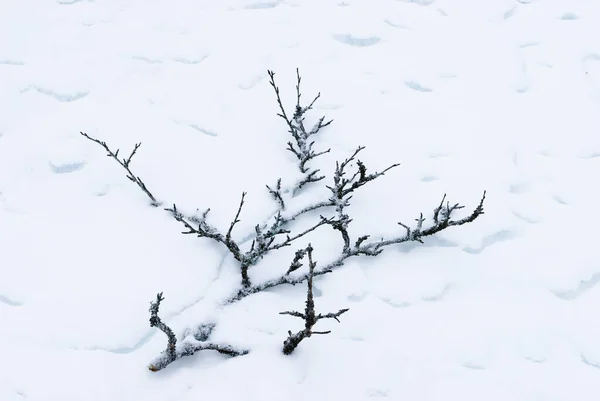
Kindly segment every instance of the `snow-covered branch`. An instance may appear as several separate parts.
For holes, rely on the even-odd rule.
[[[309,269],[307,281],[307,295],[305,312],[289,311],[279,312],[283,315],[289,315],[303,319],[305,322],[305,328],[294,334],[288,330],[288,337],[284,342],[283,349],[283,353],[287,355],[291,354],[304,339],[310,337],[314,334],[329,334],[331,331],[314,331],[313,327],[320,319],[331,318],[339,322],[338,317],[350,309],[342,309],[335,313],[321,314],[316,314],[315,309],[313,291],[313,284],[314,270],[317,264],[313,260],[312,256],[313,248],[310,243],[307,248],[297,252],[292,265],[298,264],[300,259],[304,257],[304,255],[308,255],[309,265]]]
[[[415,241],[422,243],[424,237],[430,236],[440,232],[450,227],[463,225],[471,222],[484,213],[483,205],[486,195],[485,190],[478,205],[468,216],[456,220],[452,219],[452,213],[456,210],[464,208],[457,204],[451,206],[442,204],[433,210],[432,224],[423,229],[423,224],[426,220],[421,212],[414,229],[398,222],[407,232],[403,235],[387,239],[383,238],[376,241],[368,241],[371,235],[363,235],[357,238],[353,245],[348,230],[351,219],[340,220],[338,219],[331,223],[337,231],[341,231],[344,242],[344,246],[340,253],[334,260],[314,271],[311,275],[318,276],[326,274],[343,265],[347,259],[358,256],[376,256],[382,253],[387,246]],[[281,276],[247,288],[242,288],[227,300],[231,303],[238,301],[252,294],[285,284],[296,285],[308,280],[310,273],[294,276],[290,274],[302,266],[300,262],[304,256],[297,253],[297,256],[286,273]]]
[[[300,181],[285,188],[280,177],[274,186],[265,186],[278,207],[267,220],[254,226],[254,231],[247,241],[235,241],[233,232],[242,215],[246,194],[242,193],[238,208],[227,230],[220,230],[207,221],[209,208],[199,217],[190,217],[181,213],[175,204],[166,210],[185,228],[184,234],[193,234],[222,244],[239,264],[241,275],[241,285],[224,301],[224,305],[239,301],[252,294],[282,285],[294,285],[308,281],[307,304],[305,312],[282,312],[289,315],[300,317],[305,320],[305,329],[295,334],[290,334],[284,345],[284,353],[291,353],[303,339],[319,332],[312,331],[314,324],[321,318],[336,318],[347,310],[325,315],[315,314],[312,287],[314,277],[326,274],[343,265],[347,259],[357,256],[377,256],[388,246],[412,241],[423,242],[423,238],[436,234],[450,227],[463,225],[472,222],[484,213],[485,191],[479,203],[467,217],[455,218],[455,212],[464,207],[457,203],[451,205],[444,196],[428,221],[421,213],[412,227],[401,222],[397,223],[404,229],[403,233],[395,237],[370,240],[372,234],[365,234],[353,239],[349,229],[352,219],[346,211],[355,192],[399,165],[392,164],[380,171],[369,173],[367,167],[357,156],[366,148],[360,145],[346,160],[336,162],[331,184],[326,186],[329,191],[325,198],[290,211],[288,207],[290,199],[308,187],[325,179],[318,169],[314,169],[309,166],[310,161],[331,151],[315,151],[312,137],[331,124],[332,120],[325,121],[323,116],[310,130],[305,127],[306,114],[319,98],[320,93],[306,106],[301,105],[300,75],[297,69],[296,100],[295,111],[291,117],[285,110],[272,71],[268,71],[279,109],[278,116],[284,120],[293,139],[287,143],[287,149],[298,158],[298,167],[303,177]],[[269,253],[292,245],[305,236],[324,226],[329,226],[341,235],[343,244],[338,255],[332,260],[318,267],[312,260],[312,246],[297,251],[286,272],[273,279],[255,284],[250,277],[250,267],[256,265]],[[150,366],[150,370],[160,370],[181,357],[191,355],[201,350],[212,349],[228,355],[243,355],[248,350],[239,350],[227,345],[218,345],[187,337],[179,346],[175,334],[158,316],[159,305],[164,298],[160,292],[150,308],[150,325],[164,332],[168,339],[168,347]],[[128,158],[118,159],[118,150],[113,153],[105,143],[82,132],[83,136],[103,147],[127,172],[127,177],[139,187],[151,200],[154,207],[160,204],[141,179],[131,171],[130,164],[140,145],[136,145]],[[334,216],[326,217],[321,215],[303,231],[291,233],[290,223],[308,215],[312,212],[330,210]],[[307,272],[299,274],[303,260],[308,254],[309,268]]]
[[[294,142],[289,141],[287,150],[294,154],[298,160],[298,165],[300,172],[304,174],[304,178],[298,182],[292,190],[294,194],[300,190],[307,184],[320,181],[326,177],[318,174],[320,170],[307,167],[307,163],[319,156],[329,153],[331,149],[320,151],[313,150],[313,146],[315,142],[310,139],[310,137],[319,133],[321,129],[331,124],[333,120],[326,121],[324,116],[320,117],[315,125],[308,131],[304,124],[307,112],[312,109],[317,100],[321,97],[319,92],[308,106],[301,106],[301,76],[297,68],[296,100],[297,99],[293,117],[289,118],[280,96],[280,90],[275,81],[275,73],[269,70],[268,74],[270,78],[269,82],[275,92],[278,105],[280,109],[278,116],[282,118],[287,124],[289,133],[292,135]]]
[[[160,203],[154,195],[149,190],[141,178],[133,173],[130,167],[132,159],[141,145],[141,143],[135,144],[133,150],[127,158],[119,159],[119,148],[114,152],[110,149],[106,143],[98,139],[94,138],[83,132],[80,132],[80,134],[91,141],[96,143],[104,148],[108,152],[107,156],[111,157],[115,160],[126,170],[128,179],[133,182],[150,198],[152,206],[160,206]]]
[[[158,315],[161,302],[164,300],[162,293],[158,293],[155,301],[151,303],[150,311],[151,315],[150,320],[150,327],[155,327],[162,331],[168,337],[167,347],[155,360],[150,363],[148,367],[151,371],[155,372],[160,370],[167,366],[171,363],[183,357],[192,355],[203,350],[213,350],[225,355],[234,356],[246,355],[249,351],[244,349],[238,349],[232,346],[212,343],[196,340],[189,340],[178,346],[176,337],[172,329],[163,322]]]

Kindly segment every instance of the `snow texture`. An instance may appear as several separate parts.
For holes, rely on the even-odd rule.
[[[104,0],[6,1],[0,7],[0,350],[0,401],[328,400],[597,401],[600,378],[600,268],[598,248],[600,185],[600,2],[580,0],[418,0],[178,0],[168,1]],[[157,197],[186,211],[211,209],[211,224],[226,231],[244,190],[247,202],[234,234],[239,242],[274,210],[265,184],[273,185],[279,177],[298,177],[296,158],[285,149],[290,138],[269,84],[268,70],[275,70],[285,106],[292,107],[298,66],[306,99],[321,91],[314,113],[335,119],[315,140],[331,153],[320,158],[318,167],[328,174],[359,145],[366,146],[361,159],[375,172],[397,162],[402,163],[352,199],[352,231],[384,238],[399,233],[397,221],[408,222],[436,207],[443,194],[473,210],[486,188],[485,214],[469,225],[452,228],[424,241],[393,246],[376,258],[359,258],[314,281],[314,298],[319,312],[350,308],[340,321],[324,319],[317,329],[332,332],[303,342],[290,357],[280,351],[289,329],[298,330],[302,322],[278,313],[304,309],[306,286],[280,287],[257,293],[227,307],[220,303],[239,283],[239,271],[226,249],[210,241],[180,234],[182,225],[149,201],[102,148],[80,136],[81,130],[126,154],[143,142],[131,165]],[[165,294],[160,316],[180,338],[229,344],[252,352],[233,359],[208,350],[186,357],[153,374],[146,366],[165,349],[166,336],[148,323],[150,303],[159,291]],[[253,280],[271,279],[289,268],[293,248],[252,268]],[[340,243],[316,234],[298,246],[313,243],[315,260],[325,262]],[[317,187],[301,197],[316,196]]]

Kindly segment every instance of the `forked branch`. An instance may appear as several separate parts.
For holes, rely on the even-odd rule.
[[[485,190],[478,205],[468,216],[458,219],[452,219],[453,212],[464,207],[457,205],[436,207],[433,212],[432,224],[424,228],[425,217],[421,214],[415,227],[411,228],[406,225],[399,223],[406,231],[404,235],[387,239],[383,238],[376,241],[369,241],[371,235],[363,235],[357,238],[353,244],[348,231],[349,219],[343,222],[336,221],[344,239],[344,247],[338,256],[332,261],[316,270],[312,273],[313,277],[329,273],[343,265],[347,259],[358,256],[376,256],[382,253],[386,247],[396,244],[415,241],[422,243],[424,238],[438,233],[450,227],[459,226],[472,222],[484,213],[483,205],[486,197]],[[287,284],[296,285],[308,280],[310,273],[293,276],[291,273],[299,269],[301,265],[302,255],[297,255],[287,272],[281,276],[247,288],[242,288],[227,300],[228,303],[239,301],[249,295],[282,285]]]
[[[298,159],[298,167],[303,176],[300,181],[288,188],[283,188],[281,177],[274,186],[266,188],[278,206],[266,223],[256,224],[248,246],[245,250],[240,249],[245,242],[235,242],[233,232],[240,219],[245,200],[246,193],[242,193],[241,199],[234,217],[226,231],[219,230],[207,221],[209,208],[199,217],[189,217],[182,214],[174,203],[172,208],[166,208],[185,228],[184,234],[193,234],[202,238],[207,238],[224,245],[239,264],[242,278],[241,285],[224,303],[236,302],[252,294],[281,285],[308,282],[305,312],[289,311],[281,313],[301,318],[305,321],[305,329],[295,334],[290,333],[284,344],[284,353],[291,353],[303,339],[315,334],[327,333],[312,330],[319,319],[330,318],[336,319],[348,309],[343,309],[335,313],[316,314],[314,307],[313,288],[314,277],[326,274],[343,265],[347,259],[357,256],[377,256],[388,246],[414,241],[423,242],[424,238],[438,233],[450,227],[463,225],[472,222],[484,213],[485,192],[476,208],[467,217],[455,218],[455,212],[464,207],[448,202],[445,195],[428,220],[421,212],[413,226],[398,222],[405,232],[395,237],[372,240],[370,235],[362,235],[354,239],[349,229],[352,220],[346,211],[355,192],[400,164],[393,164],[378,172],[369,173],[366,166],[357,156],[365,148],[361,145],[346,159],[336,163],[327,198],[304,206],[296,211],[289,211],[288,202],[309,184],[321,181],[325,178],[318,169],[311,168],[309,162],[331,150],[318,151],[313,149],[313,136],[332,123],[321,116],[310,130],[305,125],[306,114],[319,98],[320,93],[306,106],[301,105],[300,75],[297,69],[296,106],[292,116],[286,112],[272,71],[268,71],[271,85],[274,89],[279,110],[278,116],[284,120],[292,137],[286,148]],[[285,274],[277,278],[256,284],[250,280],[249,269],[270,252],[289,246],[322,226],[329,226],[341,234],[343,245],[339,253],[330,263],[319,266],[312,260],[312,246],[297,251]],[[148,367],[154,371],[159,370],[178,359],[202,350],[211,349],[232,356],[243,355],[249,351],[227,346],[205,342],[209,334],[192,338],[188,335],[183,343],[178,345],[176,335],[158,316],[160,303],[165,299],[160,292],[150,308],[150,326],[157,328],[167,335],[167,349]],[[113,152],[105,143],[82,132],[81,135],[103,147],[126,171],[128,179],[135,183],[150,199],[153,206],[161,205],[141,179],[131,171],[131,161],[141,144],[136,144],[128,158],[119,159],[119,151]],[[290,231],[290,222],[323,208],[333,208],[337,214],[333,217],[321,217],[297,234]],[[299,274],[302,262],[307,255],[309,262],[309,272]]]
[[[304,339],[310,337],[314,334],[329,334],[331,331],[314,331],[313,328],[319,320],[329,318],[334,319],[339,322],[338,317],[350,309],[342,309],[335,313],[321,314],[316,314],[315,309],[313,291],[313,282],[314,272],[316,265],[312,257],[313,248],[310,243],[305,250],[301,250],[296,253],[292,266],[297,265],[304,256],[308,254],[309,266],[309,270],[307,280],[307,294],[306,305],[304,313],[293,311],[289,311],[279,312],[283,315],[289,315],[303,319],[305,323],[304,329],[294,334],[288,330],[288,337],[284,342],[283,349],[283,353],[287,355],[291,354]]]
[[[160,202],[156,198],[150,191],[140,177],[133,173],[130,166],[132,159],[141,145],[141,143],[136,143],[131,153],[127,158],[119,159],[119,148],[114,152],[110,149],[106,143],[90,136],[84,132],[80,132],[80,134],[91,141],[96,143],[104,148],[107,152],[107,156],[111,157],[115,160],[126,170],[128,179],[138,185],[139,188],[150,198],[152,206],[160,206]]]
[[[292,135],[294,141],[289,141],[287,150],[294,154],[298,160],[298,167],[300,172],[304,174],[304,178],[297,184],[293,190],[294,195],[308,183],[317,182],[325,178],[323,175],[318,175],[320,169],[312,169],[307,166],[308,162],[324,154],[329,153],[331,149],[320,151],[313,150],[313,146],[315,142],[310,139],[310,137],[319,133],[324,128],[331,124],[333,120],[326,121],[324,116],[320,117],[315,125],[309,131],[305,126],[306,113],[311,110],[316,102],[320,97],[320,93],[312,100],[308,106],[301,106],[301,76],[297,68],[296,100],[296,104],[294,112],[291,118],[288,116],[280,96],[280,90],[275,81],[275,73],[269,70],[268,73],[270,80],[269,82],[274,90],[280,111],[278,114],[285,122],[288,128],[288,132]]]
[[[236,219],[231,224],[227,235],[222,234],[218,229],[211,225],[206,220],[210,209],[208,209],[203,213],[201,217],[195,219],[196,226],[195,226],[188,222],[186,218],[177,208],[175,203],[172,208],[165,208],[165,210],[171,213],[175,219],[183,224],[187,230],[181,233],[186,234],[194,234],[201,238],[207,238],[225,245],[236,260],[241,261],[242,257],[239,247],[236,242],[231,239],[231,231],[238,221],[239,213],[236,215]],[[244,198],[242,195],[242,205]]]
[[[150,308],[150,326],[155,327],[162,331],[167,337],[167,348],[153,362],[149,364],[148,369],[154,372],[159,371],[173,362],[185,356],[189,356],[203,350],[213,350],[232,357],[248,354],[249,350],[235,348],[233,346],[195,340],[188,340],[182,345],[178,347],[176,336],[171,328],[162,322],[158,314],[161,302],[164,300],[162,293],[158,293],[156,299],[156,301],[152,302]]]

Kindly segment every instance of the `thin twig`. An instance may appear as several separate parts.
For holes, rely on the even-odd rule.
[[[118,158],[119,148],[114,152],[110,149],[106,143],[90,136],[84,132],[80,132],[80,134],[91,141],[96,143],[104,148],[108,152],[107,156],[111,157],[119,163],[127,172],[127,178],[138,185],[143,192],[150,198],[152,206],[156,207],[160,206],[160,202],[156,198],[150,191],[140,177],[135,175],[131,170],[130,165],[133,157],[141,145],[141,143],[136,143],[129,157],[121,159]]]

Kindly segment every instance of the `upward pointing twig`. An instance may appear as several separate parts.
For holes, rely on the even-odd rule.
[[[341,222],[337,219],[333,221],[339,224],[340,228],[346,231],[348,240],[344,234],[344,246],[339,256],[329,263],[314,271],[313,276],[318,276],[329,273],[334,269],[344,265],[347,259],[358,256],[376,256],[383,252],[385,248],[391,245],[414,241],[421,242],[424,237],[436,234],[450,227],[463,225],[472,222],[484,213],[483,205],[486,197],[485,190],[477,207],[466,217],[456,220],[452,220],[452,213],[461,207],[455,206],[434,209],[434,215],[433,224],[425,228],[423,223],[426,219],[421,215],[417,220],[417,226],[412,228],[400,223],[406,230],[405,234],[397,237],[369,242],[370,235],[359,236],[353,244],[350,239],[348,228],[349,221]],[[287,273],[281,276],[250,287],[241,289],[229,298],[227,302],[236,302],[252,294],[285,284],[295,285],[304,282],[309,279],[310,273],[294,276],[290,274],[301,266],[302,255],[297,255]]]
[[[305,177],[285,192],[281,187],[281,178],[274,188],[266,186],[279,207],[271,217],[269,224],[255,225],[255,233],[250,251],[242,252],[239,246],[232,238],[232,232],[239,219],[245,196],[244,192],[236,214],[225,235],[206,221],[209,208],[204,212],[201,218],[184,216],[175,206],[165,209],[172,213],[174,218],[187,228],[186,234],[193,234],[223,243],[240,263],[242,274],[242,287],[224,302],[233,303],[255,293],[284,284],[297,284],[308,280],[307,307],[304,314],[299,312],[282,312],[305,319],[305,331],[309,323],[324,318],[336,318],[346,310],[341,310],[337,314],[315,315],[312,282],[314,277],[328,273],[344,264],[347,259],[356,256],[377,256],[389,245],[412,241],[421,242],[423,237],[433,235],[447,228],[472,222],[482,214],[485,192],[478,206],[469,216],[456,220],[451,219],[452,212],[463,207],[458,204],[450,205],[445,196],[434,210],[431,226],[425,227],[423,213],[418,217],[416,227],[412,228],[400,222],[398,224],[405,228],[407,234],[393,238],[369,241],[370,235],[362,235],[353,242],[347,227],[353,220],[344,212],[355,190],[381,176],[400,164],[393,164],[382,171],[368,174],[366,166],[355,157],[365,148],[360,145],[349,158],[336,164],[332,185],[327,187],[332,193],[328,199],[306,206],[285,216],[281,213],[286,209],[285,194],[290,192],[294,195],[307,184],[322,180],[318,169],[311,169],[308,165],[309,161],[329,151],[315,152],[312,148],[314,144],[309,138],[331,123],[322,116],[310,131],[304,127],[304,114],[313,107],[320,94],[306,107],[301,106],[300,77],[297,69],[296,106],[293,116],[289,117],[283,106],[273,72],[269,71],[270,83],[275,91],[280,111],[277,115],[285,120],[295,142],[288,142],[288,149],[299,159],[298,167]],[[291,275],[302,266],[301,260],[309,253],[307,249],[297,251],[288,271],[280,277],[257,284],[251,283],[248,274],[248,267],[255,264],[270,251],[286,246],[323,225],[329,225],[342,234],[344,246],[336,259],[316,270],[316,263],[312,263],[312,254],[309,255],[310,268],[308,273],[297,276]],[[161,292],[151,307],[151,326],[158,328],[168,336],[168,348],[150,368],[156,370],[162,369],[174,360],[202,349],[213,349],[229,355],[239,355],[245,353],[228,347],[204,343],[200,346],[187,338],[184,344],[178,346],[173,331],[158,318],[159,303],[163,300]],[[291,235],[286,224],[311,211],[334,206],[338,216],[334,218],[324,218],[299,234]],[[160,205],[141,179],[131,172],[130,163],[141,144],[136,144],[129,157],[122,160],[118,158],[119,151],[112,152],[105,143],[82,132],[82,136],[102,146],[128,173],[127,177],[144,191],[154,206]],[[357,170],[347,179],[347,167],[356,162]],[[289,343],[293,344],[295,336],[290,333]],[[311,329],[309,334],[321,334],[324,332],[315,332]],[[280,235],[285,235],[287,239],[281,239]]]
[[[236,214],[235,217],[230,225],[230,226],[225,238],[226,242],[231,242],[231,237],[232,231],[235,225],[239,222],[240,222],[239,218],[242,208],[244,204],[244,200],[247,192],[243,192],[242,194],[240,203]]]
[[[313,282],[314,272],[316,265],[312,258],[313,247],[310,243],[307,248],[296,253],[292,266],[299,263],[299,259],[303,258],[307,253],[309,261],[309,269],[307,283],[307,295],[305,312],[289,311],[279,312],[283,315],[289,315],[301,318],[305,321],[305,328],[294,334],[288,330],[288,337],[284,342],[283,353],[287,355],[291,354],[304,339],[310,337],[314,334],[329,334],[331,331],[314,331],[313,327],[320,319],[331,318],[339,322],[339,316],[348,311],[348,308],[342,309],[335,313],[321,314],[316,314],[315,309],[313,291]]]
[[[270,78],[269,82],[275,92],[276,98],[280,111],[277,115],[283,119],[288,127],[288,131],[292,136],[295,142],[289,141],[287,150],[294,154],[298,160],[298,167],[300,172],[304,174],[304,178],[299,181],[293,191],[295,195],[301,188],[310,183],[317,182],[325,178],[323,175],[318,175],[320,169],[311,169],[306,164],[317,157],[330,152],[331,149],[320,151],[313,150],[314,141],[309,138],[319,133],[324,128],[331,124],[333,120],[326,121],[324,116],[320,117],[315,125],[308,131],[304,124],[306,113],[311,110],[316,102],[321,97],[319,92],[309,105],[303,107],[301,104],[301,77],[298,69],[296,69],[297,74],[296,95],[296,105],[292,118],[289,117],[282,102],[280,94],[280,90],[275,81],[275,73],[269,70],[268,74]]]

